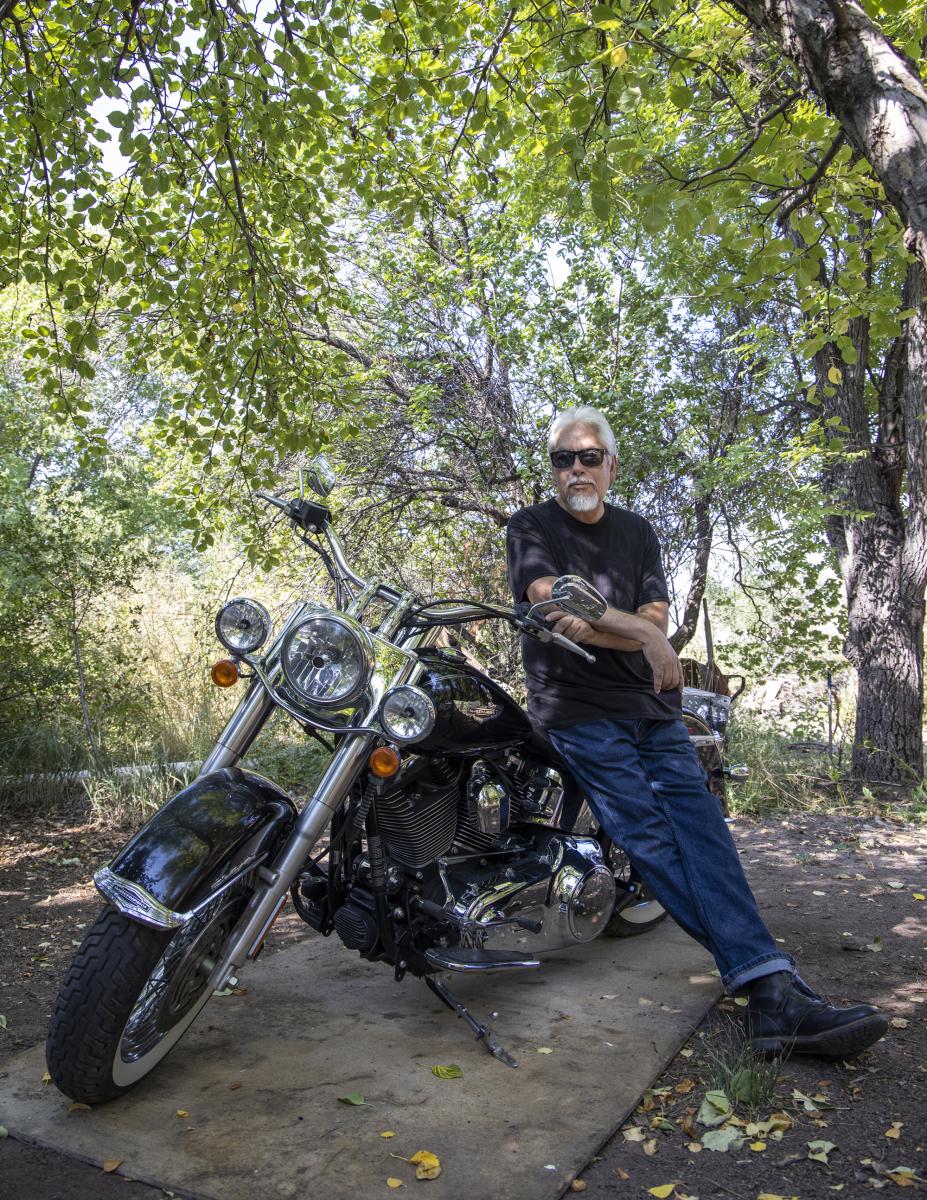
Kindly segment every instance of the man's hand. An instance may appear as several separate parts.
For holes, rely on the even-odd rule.
[[[545,613],[545,620],[553,626],[553,631],[577,643],[596,644],[597,631],[588,623],[582,619],[557,609]]]
[[[653,672],[655,694],[659,694],[661,690],[673,690],[683,685],[683,671],[680,661],[665,635],[654,627],[653,636],[649,636],[643,641],[642,648],[645,657]]]

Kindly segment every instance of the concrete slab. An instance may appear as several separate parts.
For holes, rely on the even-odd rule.
[[[549,958],[537,972],[448,978],[453,990],[480,1018],[491,1016],[495,1035],[520,1061],[515,1071],[493,1059],[418,980],[397,984],[384,966],[366,963],[331,939],[313,938],[260,962],[241,976],[247,995],[214,999],[165,1063],[123,1100],[88,1111],[69,1112],[68,1100],[40,1082],[45,1064],[39,1047],[14,1060],[0,1082],[0,1120],[13,1135],[97,1163],[120,1158],[124,1175],[212,1200],[319,1195],[331,1200],[386,1197],[388,1176],[428,1190],[429,1200],[472,1200],[500,1194],[511,1200],[556,1198],[626,1116],[721,991],[706,953],[669,922],[654,933],[635,940],[602,940]],[[438,1180],[419,1185],[406,1159],[422,1148],[438,1154],[443,1170]],[[463,1077],[444,1081],[431,1073],[432,1064],[459,1064]],[[337,1097],[362,1092],[364,1106],[340,1104]]]

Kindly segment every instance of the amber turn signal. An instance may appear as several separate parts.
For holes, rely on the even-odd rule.
[[[239,672],[237,663],[229,658],[215,662],[211,670],[211,677],[216,686],[224,688],[234,685],[239,680]]]
[[[372,752],[369,759],[369,766],[372,774],[383,779],[390,778],[398,772],[401,762],[399,753],[393,747],[381,746]]]

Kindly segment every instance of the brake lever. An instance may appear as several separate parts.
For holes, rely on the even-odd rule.
[[[587,662],[596,663],[596,658],[576,643],[561,634],[555,632],[544,622],[538,621],[530,615],[530,610],[524,611],[522,606],[518,606],[515,611],[516,622],[519,628],[528,635],[544,643],[552,642],[586,659]]]

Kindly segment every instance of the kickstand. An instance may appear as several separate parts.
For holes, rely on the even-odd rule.
[[[449,1008],[462,1018],[474,1033],[477,1040],[481,1040],[492,1055],[509,1067],[517,1068],[517,1060],[498,1043],[486,1026],[482,1025],[452,993],[444,983],[429,976],[425,976],[425,983]]]

